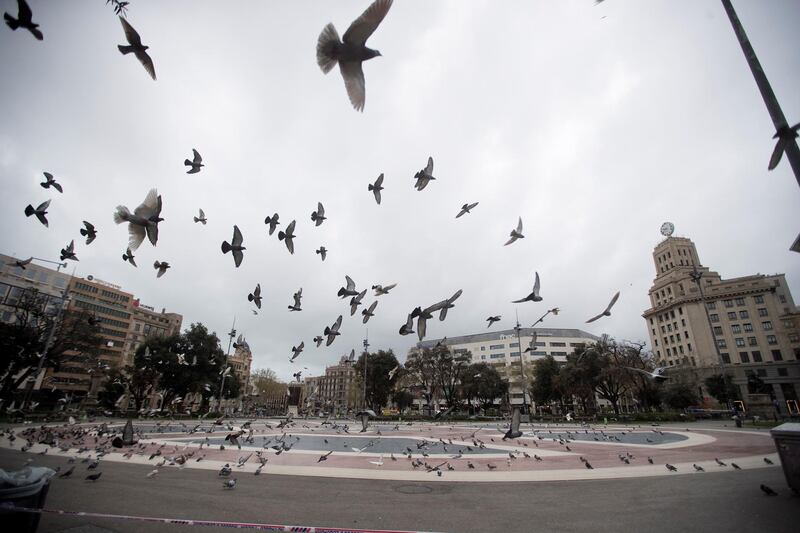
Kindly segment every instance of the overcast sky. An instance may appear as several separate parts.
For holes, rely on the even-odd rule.
[[[104,1],[29,2],[45,39],[37,42],[29,32],[0,27],[0,252],[56,259],[69,240],[76,239],[78,274],[117,283],[150,306],[184,314],[184,326],[200,321],[224,339],[234,317],[254,352],[254,367],[271,367],[287,380],[300,363],[313,375],[361,344],[367,330],[336,293],[348,273],[360,288],[398,282],[391,295],[382,296],[368,330],[372,349],[393,349],[402,358],[418,338],[397,334],[409,311],[464,291],[445,322],[429,321],[428,339],[483,332],[489,315],[503,315],[497,329],[513,327],[515,309],[525,327],[554,305],[563,311],[542,326],[576,328],[629,340],[648,339],[643,317],[655,271],[651,255],[663,221],[673,221],[677,234],[695,240],[702,263],[726,277],[782,272],[800,299],[800,255],[787,250],[799,232],[800,190],[785,158],[774,172],[766,172],[775,132],[720,1],[608,0],[595,8],[593,1],[397,1],[367,44],[384,54],[365,63],[366,105],[363,115],[351,109],[338,68],[324,76],[314,61],[317,35],[331,21],[342,34],[369,1],[213,2],[132,0],[127,18],[150,47],[159,81],[153,82],[133,56],[121,56],[116,45],[125,43],[121,25]],[[790,123],[800,122],[800,56],[797,52],[800,3],[790,0],[733,2]],[[164,199],[158,247],[145,242],[136,253],[138,269],[122,261],[128,230],[111,219],[117,204],[135,208],[155,186]],[[275,211],[284,225],[297,218],[294,256],[267,230],[262,220]],[[237,223],[247,248],[241,268],[219,249]],[[341,314],[345,316],[340,336],[330,348],[315,348],[310,340]],[[23,214],[24,206],[52,198],[49,229]],[[413,177],[431,155],[435,159],[434,180],[422,193],[413,189]],[[535,270],[541,275],[543,303],[510,304],[530,292]],[[207,165],[198,175],[186,175],[183,160],[197,147]],[[618,289],[622,293],[611,317],[586,325]],[[96,224],[99,238],[87,248],[78,234],[82,219]],[[260,315],[253,315],[246,296],[260,281],[264,300]],[[64,187],[64,195],[39,187],[43,171],[50,171]],[[380,207],[366,188],[381,172],[386,175]],[[502,246],[521,215],[526,239]],[[329,219],[318,229],[309,218],[320,200]],[[292,293],[303,287],[303,312],[288,313]],[[307,348],[294,366],[288,363],[291,347],[304,340]],[[174,267],[158,280],[151,265],[158,258]],[[471,214],[454,219],[463,202],[481,202]],[[191,221],[202,206],[209,220],[207,227]],[[0,9],[16,14],[16,1],[0,0]],[[314,252],[322,244],[330,251],[324,264]]]

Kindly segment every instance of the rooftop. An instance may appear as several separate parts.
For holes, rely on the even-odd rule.
[[[561,328],[520,328],[520,337],[528,336],[532,336],[534,332],[540,337],[575,338],[587,338],[598,342],[601,338],[579,329]],[[509,337],[516,337],[516,331],[513,329],[506,329],[483,333],[453,337],[447,337],[444,344],[448,345],[472,343],[498,340]],[[435,339],[433,340],[428,340],[417,343],[416,348],[429,348],[434,346],[443,339]]]

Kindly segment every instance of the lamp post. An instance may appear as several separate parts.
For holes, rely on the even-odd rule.
[[[367,409],[366,393],[367,375],[367,363],[369,354],[368,351],[369,346],[368,339],[368,330],[366,337],[363,341],[364,353],[364,368],[363,391],[363,408]]]
[[[226,376],[227,366],[227,359],[230,354],[231,345],[236,334],[235,326],[235,322],[236,318],[234,318],[231,331],[228,333],[229,339],[229,343],[225,357],[222,367],[222,374],[219,395],[219,407],[221,413],[222,411],[222,407],[224,384]]]

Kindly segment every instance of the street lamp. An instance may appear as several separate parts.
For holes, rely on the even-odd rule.
[[[363,408],[367,409],[366,395],[367,373],[368,350],[369,346],[368,339],[368,331],[366,337],[363,341],[364,353],[364,369],[363,392]]]
[[[220,412],[222,412],[222,405],[224,385],[225,380],[227,373],[227,359],[230,354],[231,345],[236,334],[235,326],[235,322],[236,318],[234,317],[231,330],[228,334],[229,338],[229,343],[225,357],[222,367],[222,374],[219,395],[219,404],[218,404]],[[210,411],[210,405],[209,408]]]

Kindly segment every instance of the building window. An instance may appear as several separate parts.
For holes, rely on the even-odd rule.
[[[504,358],[504,354],[500,353],[496,353],[498,354],[491,354],[490,357],[492,359]]]
[[[758,311],[758,313],[760,317],[764,317],[768,316],[768,312],[766,308],[759,308]]]
[[[737,318],[737,316],[735,312],[729,312],[727,315],[729,320],[736,320]]]
[[[754,299],[755,303],[759,304],[763,304],[764,303],[764,299],[763,296],[759,295],[757,296],[755,296]]]
[[[721,353],[720,355],[722,359],[722,361],[726,364],[730,364],[731,362],[730,358],[728,353]]]
[[[788,369],[784,367],[779,367],[777,370],[778,376],[783,377],[787,377],[788,375]]]
[[[687,339],[689,338],[689,335],[687,331],[684,331],[684,338]]]
[[[773,335],[767,335],[767,340],[768,344],[772,345],[776,345],[777,344],[777,340],[775,336]]]
[[[672,330],[672,326],[671,324],[667,324],[667,331],[671,332]]]
[[[771,353],[774,361],[781,361],[783,360],[781,351],[778,349],[773,349],[775,350],[771,350]]]
[[[762,362],[762,357],[760,351],[752,351],[751,354],[754,362]]]
[[[744,338],[736,338],[735,341],[735,343],[737,347],[743,347],[745,346],[745,342]]]
[[[757,346],[758,344],[756,337],[751,337],[748,337],[748,342],[750,346]]]
[[[661,328],[662,334],[666,333],[666,327],[662,325]]]
[[[738,334],[741,333],[741,326],[737,324],[733,324],[735,325],[731,325],[731,329],[734,334]]]
[[[739,352],[739,356],[742,363],[749,363],[750,361],[749,356],[747,352]]]
[[[757,376],[763,378],[767,377],[767,374],[766,369],[757,369],[756,372]]]
[[[720,326],[714,326],[713,330],[715,335],[719,336],[723,335],[722,327]]]
[[[490,350],[500,349],[504,349],[506,345],[502,344],[498,344],[500,345],[491,345],[489,346]]]
[[[800,335],[796,334],[790,334],[789,333],[788,338],[791,343],[795,343],[800,342]]]
[[[682,307],[679,307],[678,309],[679,315],[682,315],[683,314]],[[681,289],[682,291],[682,286]]]
[[[480,351],[484,351],[486,350],[486,346],[481,346],[480,349]]]
[[[515,347],[519,347],[519,343],[515,342],[516,343],[510,343],[509,346],[511,348]]]
[[[749,312],[744,310],[739,312],[739,315],[741,319],[748,319],[749,317]]]
[[[766,331],[771,330],[773,329],[772,322],[770,321],[762,321],[762,328]]]
[[[688,352],[692,352],[692,347],[690,343],[687,343],[687,348]]]
[[[551,342],[550,345],[552,347],[566,347],[566,343],[562,342]]]
[[[655,346],[658,346],[659,344],[659,342],[657,338],[655,338],[654,341]]]
[[[682,345],[680,345],[678,346],[680,354],[684,354],[684,349]]]
[[[733,300],[731,299],[727,300],[724,300],[724,306],[727,308],[732,308],[733,306]]]
[[[707,309],[711,310],[715,310],[716,308],[716,303],[714,302],[707,302],[706,305]]]
[[[720,348],[725,348],[727,347],[726,342],[724,339],[718,339],[717,342],[717,346]]]
[[[751,323],[744,323],[743,326],[745,332],[751,332],[753,331],[753,327]]]
[[[710,314],[710,321],[713,322],[719,322],[719,315],[717,314]]]
[[[785,295],[781,294],[780,293],[779,298],[780,303],[787,303],[787,300]]]
[[[743,306],[745,305],[745,301],[744,298],[736,298],[735,301],[737,306]]]
[[[681,325],[684,327],[686,327],[686,323],[685,319],[682,318],[681,321]]]
[[[669,338],[670,338],[670,342],[673,343],[675,342],[674,335],[670,335]]]

